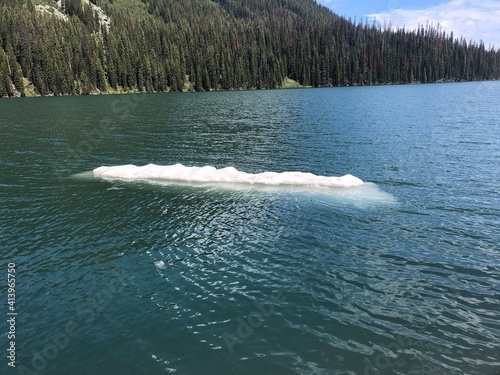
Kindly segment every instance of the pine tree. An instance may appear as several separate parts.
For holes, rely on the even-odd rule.
[[[0,97],[11,96],[12,94],[11,84],[9,76],[9,66],[6,53],[0,45]]]
[[[183,91],[187,76],[193,89],[204,90],[280,87],[285,75],[305,85],[326,86],[423,82],[434,82],[438,80],[469,80],[500,79],[500,50],[487,49],[483,43],[468,43],[429,25],[420,26],[416,31],[383,27],[353,22],[335,14],[311,0],[187,0],[183,1],[143,0],[144,7],[125,7],[123,3],[100,0],[99,4],[112,19],[111,28],[99,25],[98,17],[91,7],[78,0],[63,0],[62,9],[70,18],[66,21],[37,11],[32,0],[27,0],[24,8],[21,0],[11,0],[0,6],[0,46],[4,49],[3,68],[8,73],[0,78],[4,95],[10,95],[11,83],[21,92],[24,77],[30,80],[41,95],[88,92],[114,89],[156,91]]]

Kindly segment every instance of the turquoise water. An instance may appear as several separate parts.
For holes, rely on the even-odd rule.
[[[500,201],[499,197],[500,157],[500,82],[404,86],[83,97],[9,99],[0,101],[1,213],[2,321],[2,351],[9,349],[6,282],[8,263],[16,263],[16,369],[8,366],[9,359],[3,358],[1,374],[384,374],[498,374],[500,367]],[[288,185],[269,186],[235,183],[201,183],[144,179],[108,180],[93,177],[93,170],[101,166],[149,164],[230,167],[249,173],[297,171],[322,176],[354,175],[366,183],[361,187],[323,188]]]

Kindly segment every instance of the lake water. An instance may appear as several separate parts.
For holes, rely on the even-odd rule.
[[[7,286],[8,263],[15,263],[16,280],[15,369],[8,366],[9,359],[2,355],[1,374],[391,374],[498,374],[500,370],[500,104],[500,81],[406,86],[81,97],[8,99],[0,101],[1,208],[2,352],[9,352]],[[94,168],[127,164],[187,167],[233,167],[252,176],[264,172],[301,172],[298,177],[354,175],[366,183],[357,187],[313,187],[288,181],[280,185],[236,182],[223,170],[224,181],[188,181],[180,177],[168,180],[139,174],[128,178],[96,178]]]

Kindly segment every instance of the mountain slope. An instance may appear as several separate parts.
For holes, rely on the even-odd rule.
[[[261,88],[279,88],[288,77],[305,86],[330,86],[500,79],[500,50],[488,51],[482,43],[468,43],[462,39],[458,40],[438,29],[427,26],[415,32],[382,29],[374,25],[352,23],[311,0],[92,0],[93,5],[86,0],[39,0],[36,5],[30,0],[2,0],[0,4],[0,97],[33,93],[44,95],[85,94],[96,92],[114,92],[206,90]]]

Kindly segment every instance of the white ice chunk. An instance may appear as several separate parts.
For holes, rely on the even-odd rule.
[[[103,166],[93,170],[94,177],[110,180],[147,181],[153,180],[160,181],[211,183],[229,183],[278,186],[303,186],[326,187],[349,188],[360,186],[364,184],[362,180],[349,174],[339,177],[318,176],[311,173],[297,172],[284,172],[280,173],[272,172],[267,172],[255,174],[239,171],[232,167],[228,167],[220,169],[211,166],[197,167],[188,167],[181,164],[163,166],[159,165],[149,164],[144,166],[127,165],[117,166]]]
[[[154,263],[157,268],[162,270],[166,268],[166,265],[164,261],[160,260],[161,261],[155,261]]]

